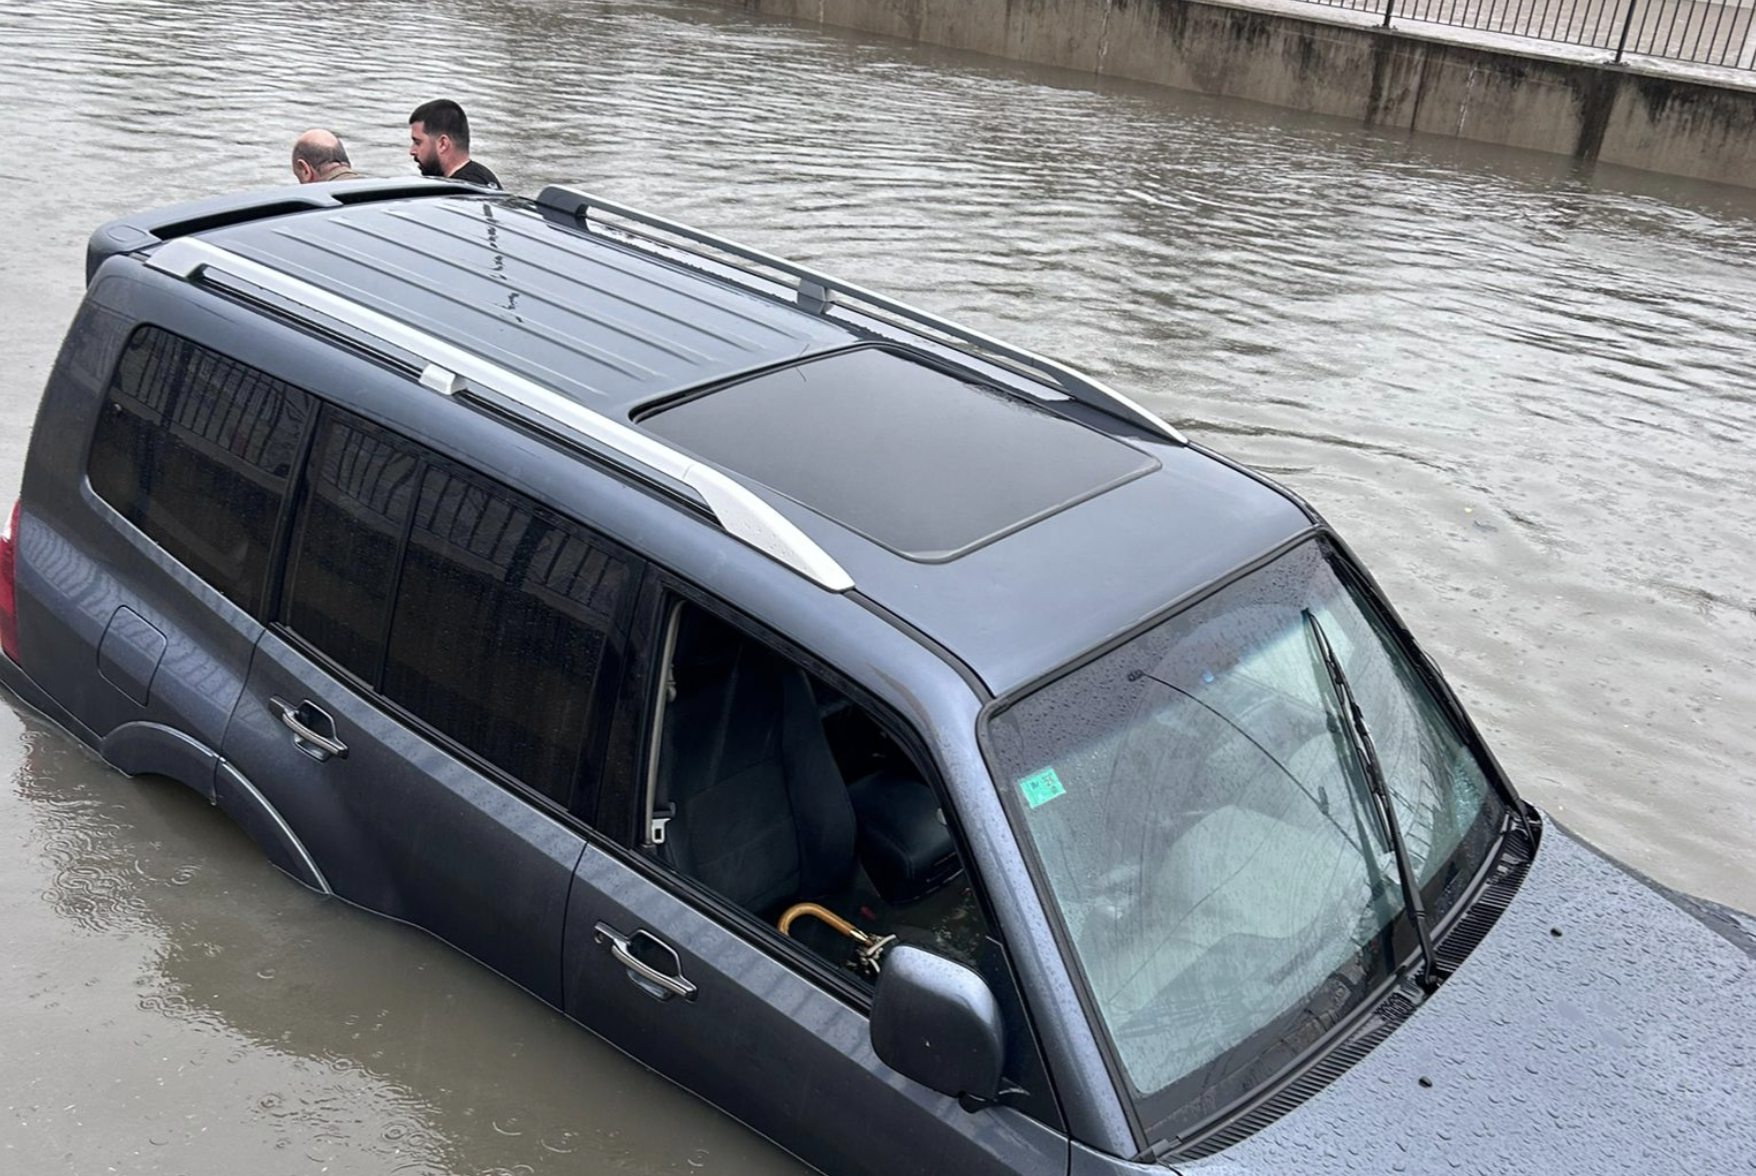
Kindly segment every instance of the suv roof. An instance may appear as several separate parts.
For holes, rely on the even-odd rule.
[[[547,188],[536,201],[438,183],[323,186],[330,191],[234,197],[107,226],[93,236],[93,255],[153,245],[152,266],[252,297],[382,352],[432,388],[515,413],[670,491],[702,501],[727,530],[832,590],[854,589],[935,639],[998,693],[1062,663],[1307,529],[1311,518],[1284,492],[1197,449],[1139,406],[1068,368],[842,282],[672,222],[565,189]]]
[[[214,244],[394,317],[555,390],[594,411],[625,416],[638,405],[715,380],[846,346],[851,341],[848,330],[727,284],[680,278],[671,267],[600,237],[555,228],[527,203],[505,198],[466,197],[373,203],[324,213],[251,222],[204,234]]]

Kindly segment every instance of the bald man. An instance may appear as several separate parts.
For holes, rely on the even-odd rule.
[[[348,154],[339,137],[326,129],[314,128],[301,135],[295,142],[292,153],[292,167],[299,184],[362,179],[366,177],[351,168]]]

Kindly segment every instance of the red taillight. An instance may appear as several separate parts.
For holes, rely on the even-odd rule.
[[[16,545],[19,526],[21,501],[16,501],[6,528],[0,536],[0,650],[15,663],[19,661],[18,633],[15,582],[16,560]]]

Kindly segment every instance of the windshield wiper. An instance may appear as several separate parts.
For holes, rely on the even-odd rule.
[[[1304,609],[1302,614],[1318,648],[1339,708],[1351,734],[1350,742],[1358,757],[1369,787],[1378,804],[1388,831],[1408,915],[1417,937],[1422,957],[1418,982],[1423,990],[1431,992],[1439,983],[1435,971],[1436,956],[1428,927],[1428,920],[1416,875],[1405,846],[1395,808],[1364,715],[1355,698],[1345,672],[1337,659],[1320,622],[1310,609]]]

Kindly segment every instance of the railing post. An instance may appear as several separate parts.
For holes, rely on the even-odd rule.
[[[1635,8],[1639,0],[1628,0],[1628,7],[1621,34],[1613,61],[1618,64],[1622,62],[1626,45],[1628,40],[1634,16]]]
[[[1394,9],[1395,0],[1386,0],[1383,23],[1381,27],[1387,29],[1391,27],[1391,20]]]

